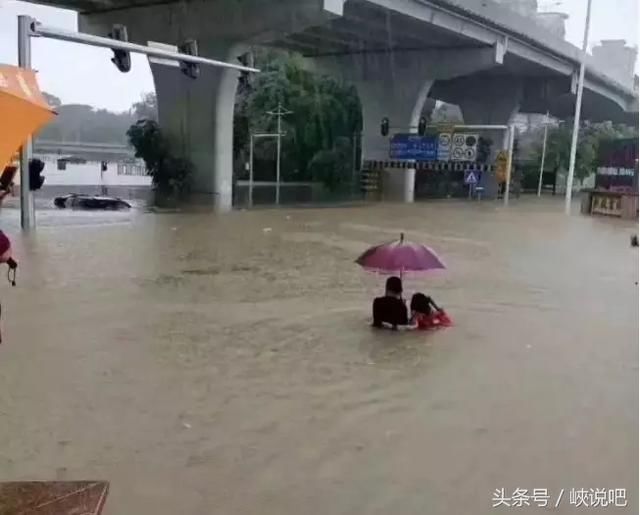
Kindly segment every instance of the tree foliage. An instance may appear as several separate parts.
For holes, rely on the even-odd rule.
[[[580,128],[576,155],[575,178],[580,181],[590,176],[596,170],[596,160],[599,143],[604,140],[638,136],[638,128],[621,125],[615,125],[610,122],[592,123],[586,122]],[[568,170],[569,167],[573,120],[568,120],[558,126],[549,128],[548,132],[545,162],[545,168],[549,171],[555,171]],[[542,154],[542,137],[543,129],[537,129],[540,133],[539,142],[533,154],[534,162],[540,162]]]
[[[349,184],[353,172],[351,164],[352,149],[350,140],[346,138],[341,138],[330,148],[321,150],[315,153],[309,164],[309,171],[313,180],[321,183],[326,187],[329,192],[334,193]]]
[[[315,166],[317,171],[320,162],[325,163],[329,156],[352,156],[353,137],[362,127],[360,104],[355,88],[329,77],[314,74],[304,68],[301,58],[293,54],[269,51],[261,51],[255,54],[255,63],[263,72],[251,78],[250,84],[239,91],[236,107],[234,145],[239,171],[248,158],[250,133],[261,132],[277,132],[277,118],[268,114],[280,104],[293,113],[283,118],[282,127],[286,135],[283,139],[282,158],[282,179],[287,180],[311,180],[314,173],[309,166],[318,154]],[[267,152],[268,142],[256,147],[256,158],[260,160],[261,152]],[[350,179],[352,158],[348,157],[344,171]],[[337,183],[325,173],[320,173],[328,182],[326,186],[335,187]]]
[[[128,129],[127,134],[130,143],[135,150],[136,156],[143,159],[148,173],[152,178],[153,185],[159,193],[169,196],[181,196],[188,192],[190,185],[190,178],[193,167],[189,161],[181,157],[174,156],[171,151],[171,146],[168,140],[162,132],[157,122],[150,120],[139,120]]]
[[[157,121],[158,117],[157,98],[155,92],[147,92],[142,95],[141,100],[133,104],[130,110],[133,117],[137,120],[142,120],[144,119]]]
[[[75,104],[56,106],[57,116],[37,134],[37,138],[61,142],[92,142],[122,144],[127,144],[126,131],[135,120],[130,113],[115,113],[102,109],[95,109],[89,105]],[[55,102],[60,100],[53,97],[45,97],[50,102]]]

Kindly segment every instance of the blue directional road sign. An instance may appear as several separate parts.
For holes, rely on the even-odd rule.
[[[390,159],[403,160],[428,161],[433,161],[437,160],[438,154],[438,136],[422,136],[415,134],[395,134],[391,140],[390,147]]]

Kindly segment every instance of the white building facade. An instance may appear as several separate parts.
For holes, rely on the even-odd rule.
[[[35,140],[33,146],[33,157],[41,160],[46,164],[43,172],[46,186],[151,186],[151,177],[147,175],[144,163],[141,159],[136,158],[132,149],[126,146],[102,144],[76,143],[67,143]]]

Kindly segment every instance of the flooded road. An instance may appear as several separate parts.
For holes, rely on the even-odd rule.
[[[563,215],[562,201],[520,199],[508,211],[493,203],[437,202],[413,205],[237,212],[221,217],[205,214],[88,214],[51,211],[40,213],[37,235],[20,239],[15,210],[2,211],[3,228],[12,235],[20,263],[17,288],[1,285],[4,345],[0,346],[0,479],[106,479],[112,482],[105,514],[344,515],[470,515],[496,513],[580,513],[567,496],[571,488],[627,488],[628,508],[591,509],[595,513],[637,513],[638,323],[637,251],[628,245],[636,224],[606,219]],[[430,334],[375,332],[368,327],[370,296],[382,289],[352,262],[369,245],[397,237],[402,230],[410,239],[431,245],[447,262],[449,273],[408,284],[426,290],[453,315],[455,327]],[[568,491],[558,507],[491,508],[494,490],[547,488],[553,505],[561,489]]]

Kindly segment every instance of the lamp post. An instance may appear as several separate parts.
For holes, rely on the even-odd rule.
[[[590,24],[591,16],[592,0],[588,0],[583,43],[581,58],[575,109],[573,130],[570,154],[570,160],[566,186],[565,203],[565,211],[568,216],[571,212],[571,205],[573,184],[576,161],[577,146],[578,140],[584,83],[585,72]]]
[[[539,197],[541,196],[541,192],[543,179],[543,174],[545,163],[546,154],[547,146],[548,130],[549,122],[549,112],[548,110],[545,117],[544,128],[543,144],[540,168],[537,195]]]
[[[279,103],[277,109],[273,111],[269,111],[266,113],[273,116],[277,116],[277,145],[276,168],[276,205],[279,205],[280,201],[280,188],[281,166],[281,141],[283,133],[282,132],[282,117],[294,113],[284,108],[283,108],[281,103]]]
[[[245,72],[260,72],[256,68],[214,60],[194,55],[171,51],[155,47],[136,44],[121,40],[103,37],[60,29],[43,25],[29,16],[21,15],[18,18],[18,65],[23,68],[31,69],[31,37],[40,37],[104,48],[109,48],[115,51],[137,53],[173,62],[220,67]],[[23,145],[20,152],[20,171],[21,223],[22,229],[26,231],[35,228],[35,210],[33,196],[29,187],[29,178],[28,167],[32,152],[32,140],[30,136]]]

